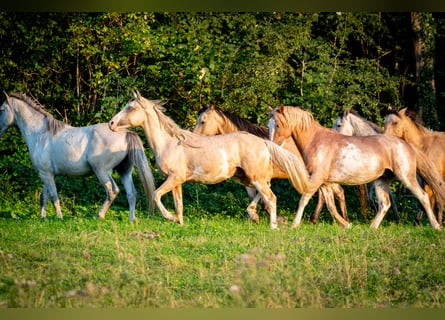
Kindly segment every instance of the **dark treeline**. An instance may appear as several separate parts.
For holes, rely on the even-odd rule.
[[[0,12],[0,88],[6,92],[25,92],[38,100],[57,118],[78,126],[108,121],[131,97],[131,90],[138,88],[145,97],[168,100],[168,114],[183,127],[191,128],[201,107],[210,101],[261,124],[266,123],[268,105],[298,105],[310,110],[323,125],[331,126],[336,114],[344,108],[352,108],[365,117],[381,125],[389,104],[396,107],[406,106],[420,114],[427,126],[435,130],[445,131],[445,93],[445,15],[441,13],[349,13],[341,12],[319,13],[141,13],[38,13]],[[9,182],[13,169],[5,163],[25,164],[26,147],[18,133],[8,131],[0,141],[2,179]]]

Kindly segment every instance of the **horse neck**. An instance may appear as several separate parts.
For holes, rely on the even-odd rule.
[[[379,134],[383,133],[383,130],[379,130],[375,127],[374,127],[367,121],[363,119],[356,117],[355,116],[355,120],[350,122],[354,130],[354,136],[367,136]]]
[[[15,123],[19,129],[26,142],[28,146],[34,142],[35,138],[40,137],[46,130],[46,124],[45,115],[31,107],[21,100],[15,99],[15,103],[12,104],[13,108]]]
[[[153,109],[149,109],[151,110],[146,110],[146,120],[142,125],[142,127],[152,150],[157,155],[163,152],[164,149],[169,147],[170,143],[173,141],[178,141],[178,137],[171,134],[162,124],[163,121],[159,118],[168,116],[163,115],[161,111],[157,112]]]
[[[292,131],[292,137],[296,146],[297,146],[298,150],[303,154],[307,148],[311,145],[315,135],[319,132],[323,130],[327,130],[327,129],[321,126],[318,122],[314,121],[312,121],[310,126],[304,130],[300,128],[294,128]]]
[[[403,130],[402,136],[401,138],[417,147],[421,147],[422,145],[423,138],[427,135],[427,129],[422,127],[417,126],[415,123],[410,120],[404,120],[410,123],[409,128]]]

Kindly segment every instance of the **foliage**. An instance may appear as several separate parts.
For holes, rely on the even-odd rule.
[[[237,13],[128,12],[64,13],[0,12],[0,55],[0,87],[7,92],[22,91],[35,97],[57,118],[78,126],[108,121],[130,98],[131,90],[138,88],[145,97],[168,99],[167,112],[181,127],[192,128],[199,109],[210,101],[264,126],[268,116],[267,107],[281,104],[300,105],[312,111],[317,119],[325,126],[331,126],[336,114],[343,108],[353,108],[367,118],[381,124],[388,104],[416,108],[419,97],[415,93],[415,70],[412,45],[412,31],[409,13],[350,13],[346,12],[310,13],[283,12]],[[2,204],[8,204],[24,198],[38,199],[41,183],[31,166],[23,139],[17,129],[9,129],[0,139],[0,192],[5,195]],[[95,189],[95,178],[62,180],[68,187],[61,192],[74,197],[82,203],[99,203],[102,199],[102,189],[86,195],[81,191]],[[443,15],[436,13],[427,17],[435,21],[435,48],[443,48],[445,42],[441,32],[445,20]],[[236,199],[242,198],[242,188],[233,191],[233,183],[218,187],[209,187],[212,193],[231,192]],[[440,68],[436,68],[438,102],[443,101],[443,84],[445,75]],[[207,187],[190,187],[197,194],[203,194]],[[283,198],[288,198],[289,189],[278,187]],[[435,59],[442,66],[441,51],[437,49]],[[218,210],[216,202],[209,205],[209,211]],[[154,166],[153,154],[147,150],[150,161]]]

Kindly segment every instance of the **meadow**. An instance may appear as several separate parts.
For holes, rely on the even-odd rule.
[[[147,217],[142,206],[138,206],[138,221],[129,223],[124,199],[121,207],[117,204],[108,212],[105,221],[94,218],[95,207],[69,203],[64,197],[65,218],[59,221],[52,212],[45,221],[30,215],[19,215],[20,211],[32,205],[24,203],[9,204],[8,210],[3,207],[0,217],[0,307],[25,308],[134,307],[192,308],[254,307],[275,308],[351,308],[409,307],[436,308],[445,306],[445,234],[434,230],[426,224],[416,227],[410,222],[405,221],[398,225],[392,223],[389,217],[378,230],[370,230],[368,222],[359,220],[357,215],[351,214],[352,228],[344,229],[327,216],[316,225],[310,225],[307,220],[297,229],[290,229],[291,211],[281,209],[278,214],[284,218],[278,230],[270,230],[267,216],[262,212],[259,226],[249,221],[238,202],[242,197],[227,193],[211,202],[203,196],[212,196],[212,190],[197,186],[184,193],[193,195],[193,202],[186,205],[184,226],[180,226],[162,218],[159,211]],[[66,214],[67,208],[76,214]],[[38,200],[33,207],[37,213]]]

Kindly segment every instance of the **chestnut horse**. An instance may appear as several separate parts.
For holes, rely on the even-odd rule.
[[[195,127],[193,132],[198,134],[207,136],[212,135],[222,134],[240,131],[245,131],[264,139],[269,139],[269,129],[266,127],[256,125],[244,118],[236,114],[220,108],[212,104],[200,110],[197,118]],[[329,185],[324,185],[320,188],[330,188],[339,202],[342,217],[346,220],[348,220],[347,211],[345,201],[344,192],[340,185],[336,184],[331,184]],[[318,219],[321,210],[325,201],[322,191],[320,189],[319,194],[318,203],[310,219],[311,223],[316,223]],[[297,156],[302,157],[291,137],[284,143],[283,147]],[[246,189],[250,200],[255,199],[255,189],[247,186]],[[275,176],[272,178],[287,179],[289,178],[286,176]],[[337,209],[335,208],[329,208],[330,212]]]
[[[445,132],[440,132],[432,131],[424,127],[419,121],[415,120],[414,114],[409,113],[405,107],[399,111],[392,111],[385,119],[384,123],[385,129],[385,133],[394,135],[403,139],[423,151],[436,166],[442,178],[445,178]],[[436,200],[428,184],[424,187],[430,197],[430,200],[433,206],[434,206]],[[436,206],[438,216],[438,220],[441,225],[443,221],[442,214],[442,208],[439,202],[439,207]],[[420,210],[416,219],[419,224],[423,213]]]
[[[268,125],[270,132],[270,139],[280,144],[286,139],[291,136],[302,154],[310,175],[310,186],[307,193],[303,194],[300,200],[299,207],[292,225],[294,228],[300,224],[305,206],[317,189],[324,183],[337,183],[347,185],[356,185],[368,183],[374,181],[376,194],[379,205],[379,210],[371,224],[371,228],[378,228],[390,206],[389,193],[390,182],[396,177],[414,194],[423,206],[427,214],[431,226],[435,229],[441,228],[435,217],[427,194],[420,186],[416,177],[416,172],[431,186],[438,200],[443,205],[445,198],[445,185],[435,166],[425,155],[422,151],[401,139],[391,135],[378,135],[361,137],[351,136],[346,136],[334,130],[326,128],[316,121],[311,113],[298,107],[289,107],[282,106],[271,111]]]
[[[171,118],[164,114],[164,109],[161,102],[147,99],[141,96],[138,92],[134,92],[134,99],[109,121],[110,128],[114,131],[130,127],[142,127],[149,143],[155,155],[157,165],[162,173],[167,177],[163,184],[153,193],[153,198],[158,207],[165,218],[183,224],[182,184],[186,182],[193,182],[209,184],[218,183],[235,176],[244,184],[254,186],[258,192],[257,199],[261,197],[270,216],[270,228],[277,228],[276,207],[276,197],[270,187],[270,181],[277,169],[288,175],[292,184],[299,193],[306,192],[308,180],[308,173],[302,160],[291,153],[281,148],[272,142],[244,132],[239,132],[214,136],[202,136],[180,128]],[[171,214],[164,206],[161,201],[161,197],[172,190],[176,212],[176,215]]]

